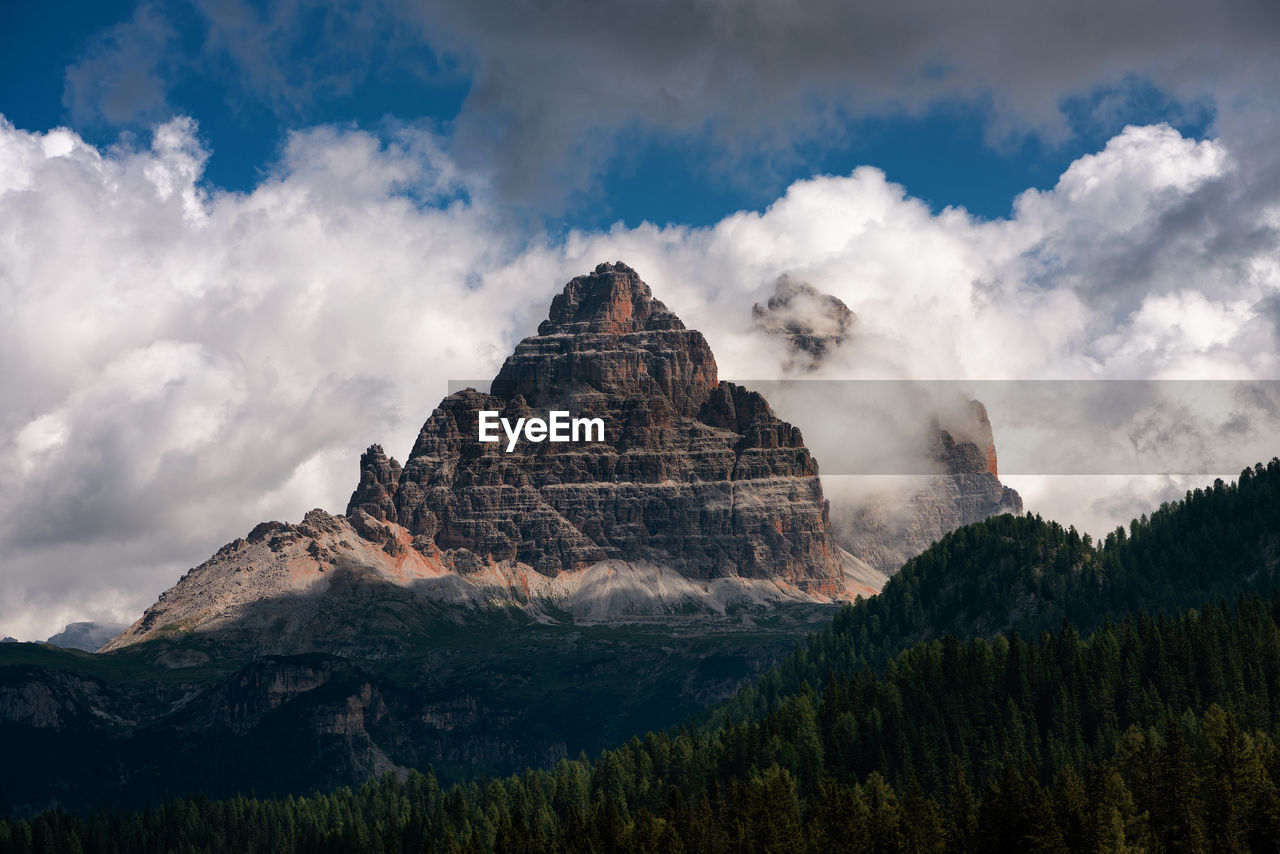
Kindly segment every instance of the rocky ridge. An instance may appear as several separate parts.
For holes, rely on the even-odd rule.
[[[540,620],[603,620],[729,611],[784,602],[837,602],[877,592],[886,577],[835,544],[815,463],[798,429],[776,418],[761,395],[718,379],[715,360],[705,339],[657,301],[635,271],[622,264],[605,264],[565,285],[535,335],[520,341],[485,394],[470,388],[447,396],[425,422],[404,467],[373,445],[361,456],[360,479],[343,517],[312,510],[300,524],[264,523],[186,575],[104,651],[179,632],[213,633],[260,644],[265,650],[340,649],[345,642],[426,630],[431,623],[458,621],[469,610],[510,610]],[[503,443],[478,442],[478,412],[495,409],[505,418],[544,417],[551,408],[604,419],[605,441],[586,443],[521,442],[508,454]],[[332,622],[332,608],[352,609],[353,591],[360,591],[368,620]]]

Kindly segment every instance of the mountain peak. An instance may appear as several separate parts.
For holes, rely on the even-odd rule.
[[[670,569],[692,579],[737,578],[784,581],[798,591],[838,597],[846,595],[843,566],[832,542],[816,466],[796,428],[776,418],[763,398],[717,378],[715,359],[702,333],[688,328],[655,297],[632,267],[620,263],[598,265],[593,272],[572,279],[555,298],[538,335],[523,339],[504,363],[488,395],[464,391],[446,398],[427,421],[404,469],[395,498],[400,525],[453,556],[464,550],[485,560],[513,561],[546,575],[580,571],[603,561],[637,562]],[[474,444],[477,409],[532,416],[551,407],[603,420],[603,440],[569,447],[524,443],[510,453]]]
[[[510,403],[518,397],[535,409],[550,407],[573,409],[620,409],[626,400],[646,399],[649,406],[668,406],[678,417],[693,417],[717,385],[717,365],[707,342],[699,331],[688,329],[663,303],[655,299],[648,285],[627,264],[599,264],[592,273],[573,278],[552,301],[548,319],[539,326],[538,334],[523,339],[503,365],[490,390],[492,395]]]
[[[662,302],[655,300],[648,285],[642,281],[636,271],[622,262],[599,264],[592,273],[576,277],[553,299],[548,318],[538,328],[538,335],[595,333],[622,335],[643,331],[684,330],[684,324]]]
[[[365,451],[360,460],[360,482],[350,500],[346,515],[353,516],[357,510],[362,510],[374,518],[383,521],[395,518],[393,497],[402,473],[402,466],[393,458],[388,458],[380,444],[373,444]]]
[[[443,620],[458,617],[458,608],[517,607],[540,619],[561,612],[586,620],[708,612],[789,602],[833,602],[876,593],[885,578],[835,546],[818,472],[798,429],[776,417],[763,396],[717,378],[716,362],[702,333],[684,327],[629,266],[605,264],[569,282],[552,302],[548,322],[518,344],[485,394],[469,388],[447,396],[428,417],[403,468],[375,444],[360,457],[360,478],[344,517],[311,512],[300,526],[266,522],[187,575],[112,645],[112,649],[175,629],[223,632],[261,648],[331,648],[342,642],[325,614],[341,612],[344,626],[358,625],[354,612],[381,597],[396,602],[396,614],[411,600]],[[564,410],[604,425],[597,438],[553,444],[531,437],[502,446],[479,435],[480,413],[498,413],[512,423],[549,416],[551,410]],[[262,636],[268,628],[289,634],[283,639]]]
[[[812,370],[848,339],[857,316],[844,302],[834,295],[824,293],[807,283],[783,275],[777,280],[774,293],[767,301],[767,305],[755,304],[752,310],[754,324],[757,329],[788,341],[793,354],[792,365]]]

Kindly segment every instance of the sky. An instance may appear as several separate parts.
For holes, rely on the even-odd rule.
[[[39,640],[77,619],[132,620],[184,572],[263,519],[297,520],[312,506],[341,512],[356,481],[359,452],[376,441],[401,460],[450,379],[491,376],[517,340],[533,332],[562,283],[606,260],[626,260],[687,324],[707,334],[725,378],[770,380],[788,375],[784,355],[751,329],[751,310],[784,274],[842,298],[858,316],[854,339],[823,379],[1275,381],[1280,330],[1280,6],[1270,0],[1081,2],[1050,7],[1007,0],[857,4],[842,2],[278,2],[158,1],[0,5],[0,635]],[[1032,509],[1099,534],[1204,480],[1188,474],[1188,454],[1225,476],[1262,457],[1280,418],[1270,387],[1226,386],[1228,402],[1197,412],[1194,398],[1152,406],[1108,424],[1113,408],[1091,401],[1053,410],[1054,442],[1089,449],[1105,434],[1172,450],[1154,468],[1087,477],[1026,464],[1006,477]],[[1045,415],[1026,399],[991,408],[998,446],[1029,457],[1016,426]]]

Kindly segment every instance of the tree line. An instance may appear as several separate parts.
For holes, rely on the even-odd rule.
[[[385,776],[357,788],[290,798],[176,799],[142,812],[44,813],[28,820],[0,821],[0,852],[404,851],[409,852],[852,851],[1236,852],[1280,848],[1280,597],[1272,592],[1279,556],[1280,461],[1246,470],[1237,484],[1217,483],[1107,536],[1101,544],[1039,517],[1001,517],[953,533],[905,567],[880,596],[847,609],[766,678],[699,725],[633,739],[622,747],[507,778],[442,787],[429,772]]]
[[[1070,623],[1030,641],[1013,634],[961,643],[950,636],[916,645],[894,658],[882,673],[831,674],[822,695],[803,689],[758,720],[729,723],[714,732],[653,733],[590,761],[584,757],[505,779],[441,788],[430,774],[387,775],[358,789],[285,799],[175,800],[142,813],[102,812],[83,817],[56,811],[18,822],[0,822],[0,852],[258,851],[605,852],[644,851],[1046,851],[1271,851],[1280,846],[1280,600],[1246,595],[1233,608],[1219,603],[1172,618],[1143,616],[1103,627],[1084,640]]]

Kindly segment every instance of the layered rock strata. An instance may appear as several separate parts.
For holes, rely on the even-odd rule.
[[[716,362],[702,334],[685,328],[629,267],[619,264],[573,279],[553,301],[549,318],[507,358],[487,395],[469,389],[447,397],[425,423],[393,492],[371,507],[461,561],[516,561],[546,575],[581,569],[604,560],[643,561],[670,568],[689,578],[781,578],[807,592],[839,595],[843,573],[831,540],[817,468],[797,428],[775,418],[762,396],[717,379]],[[477,443],[479,410],[496,410],[509,420],[546,415],[552,409],[603,419],[605,442],[555,444],[522,442],[509,454],[502,443]],[[386,491],[393,468],[373,454],[348,512],[368,506],[371,495]]]

